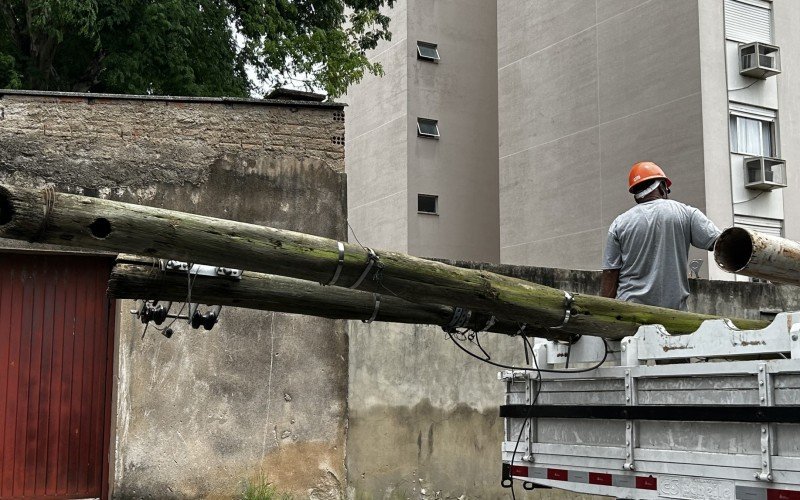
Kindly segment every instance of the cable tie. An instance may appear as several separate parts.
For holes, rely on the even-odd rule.
[[[374,299],[375,300],[373,312],[370,318],[366,320],[362,320],[363,323],[368,324],[372,323],[376,318],[378,314],[380,306],[381,300],[381,295],[377,293],[373,293]]]
[[[338,253],[338,261],[336,269],[332,278],[328,283],[322,283],[323,286],[329,286],[333,285],[337,282],[342,270],[344,262],[345,253],[345,249],[344,245],[341,241],[337,241]]]
[[[565,298],[564,302],[564,306],[565,310],[564,318],[561,324],[557,326],[549,327],[549,329],[560,329],[564,327],[569,321],[571,317],[571,306],[573,302],[573,295],[566,291],[564,291]]]
[[[369,273],[373,266],[379,259],[377,255],[372,249],[367,247],[366,249],[368,252],[368,259],[369,261],[366,267],[355,283],[348,288],[354,289],[358,288],[363,281]]]
[[[463,328],[468,322],[472,314],[470,310],[460,307],[455,307],[453,310],[453,315],[449,323],[441,328],[446,332],[450,332],[454,331],[459,328]]]
[[[522,323],[520,327],[516,333],[515,336],[519,335],[523,335],[524,332],[528,325],[526,324],[528,323]]]

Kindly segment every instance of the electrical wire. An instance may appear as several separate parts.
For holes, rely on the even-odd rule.
[[[191,303],[191,292],[195,281],[198,275],[196,272],[192,276],[191,269],[193,265],[192,263],[187,263],[187,298],[185,302],[183,302],[180,308],[170,323],[164,327],[159,328],[153,324],[153,328],[162,334],[166,331],[171,328],[182,312],[187,304]],[[150,325],[149,321],[145,326],[142,335],[142,340],[144,337],[147,329]]]
[[[752,201],[756,199],[760,196],[766,192],[767,191],[762,191],[762,192],[753,197],[746,200],[735,202],[732,203],[733,205],[745,203]]]
[[[760,81],[759,79],[755,79],[753,82],[748,85],[747,86],[733,89],[729,89],[728,92],[730,92],[742,90],[749,88]]]
[[[531,345],[527,337],[523,335],[522,337],[524,344],[526,359],[528,359],[528,352],[530,351],[537,374],[537,383],[536,392],[532,401],[528,409],[528,413],[524,419],[516,440],[515,447],[512,453],[512,458],[510,464],[510,468],[513,468],[514,462],[521,439],[527,424],[530,429],[530,424],[533,414],[533,409],[537,402],[541,392],[542,380],[541,374],[535,354]],[[509,473],[510,484],[511,486],[512,500],[516,500],[513,476]],[[530,450],[527,451],[530,455]]]
[[[602,359],[595,365],[589,368],[581,369],[573,369],[555,370],[540,368],[532,346],[529,340],[525,335],[521,335],[524,343],[524,347],[526,363],[529,362],[528,352],[530,351],[534,364],[534,368],[527,367],[519,367],[499,363],[491,361],[490,355],[478,344],[486,358],[481,357],[462,346],[453,335],[454,331],[446,331],[447,334],[453,343],[463,351],[469,355],[484,362],[497,367],[523,371],[535,371],[537,384],[536,393],[531,403],[528,407],[528,413],[524,419],[518,435],[516,441],[511,460],[510,467],[513,467],[519,445],[526,426],[530,426],[530,421],[533,417],[533,411],[539,397],[541,391],[542,379],[542,373],[583,373],[595,370],[601,366],[607,359],[609,352],[609,346],[605,338],[602,338],[604,346],[604,354]],[[516,500],[513,477],[510,477],[512,500]],[[454,333],[463,335],[470,330],[460,332],[457,331]],[[477,340],[477,332],[475,332],[475,339]]]
[[[460,349],[469,355],[479,360],[494,366],[513,370],[526,371],[539,371],[543,373],[584,373],[592,371],[600,367],[606,360],[609,353],[609,347],[606,340],[602,339],[605,346],[605,352],[601,361],[592,367],[580,369],[559,370],[551,369],[523,367],[503,364],[492,361],[489,359],[481,357],[465,348],[453,337],[452,332],[446,332],[450,338],[455,344]]]

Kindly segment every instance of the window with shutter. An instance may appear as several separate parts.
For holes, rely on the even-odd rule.
[[[734,215],[734,226],[743,228],[778,237],[783,237],[783,221],[779,219],[775,219],[760,217],[740,215]]]
[[[725,0],[725,35],[727,39],[743,43],[760,42],[768,44],[772,43],[772,11],[768,2],[757,0]]]

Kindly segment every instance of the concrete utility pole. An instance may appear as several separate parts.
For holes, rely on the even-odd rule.
[[[6,185],[0,187],[0,237],[103,250],[232,267],[392,295],[417,303],[442,304],[465,308],[539,328],[554,328],[568,334],[588,334],[616,340],[631,335],[643,324],[661,324],[672,334],[694,332],[704,320],[716,317],[624,302],[597,296],[574,294],[537,284],[480,270],[464,269],[395,252],[378,251],[313,235],[162,209],[56,192],[50,189],[40,191]],[[768,322],[752,320],[733,320],[740,328],[751,329],[763,328]]]

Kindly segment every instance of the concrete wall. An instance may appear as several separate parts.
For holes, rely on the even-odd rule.
[[[697,0],[557,0],[536,2],[498,1],[498,63],[501,211],[501,260],[507,263],[590,269],[599,267],[608,226],[616,216],[634,204],[627,191],[627,173],[633,163],[646,159],[660,163],[674,182],[673,198],[705,210],[698,12]],[[707,259],[705,252],[691,255]]]
[[[121,498],[232,497],[241,491],[246,481],[261,473],[283,490],[314,498],[341,498],[345,485],[344,454],[347,400],[347,336],[343,322],[231,308],[223,309],[219,324],[210,332],[192,330],[177,321],[174,336],[169,340],[150,327],[142,338],[142,326],[127,313],[133,302],[122,301],[118,322],[112,469],[113,496]],[[153,98],[1,92],[0,97],[0,182],[32,186],[53,185],[60,190],[297,230],[344,240],[346,206],[342,146],[336,138],[344,134],[341,104]],[[6,240],[5,246],[25,246]]]

